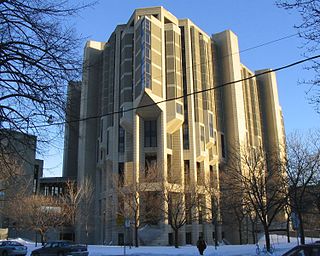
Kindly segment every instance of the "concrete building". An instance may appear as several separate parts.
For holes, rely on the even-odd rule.
[[[36,159],[36,151],[37,137],[32,135],[7,129],[0,129],[0,163],[1,175],[0,179],[1,203],[0,207],[5,207],[6,198],[10,197],[12,194],[14,195],[23,188],[24,192],[30,195],[37,193],[40,186],[40,181],[39,181],[43,174],[43,160]],[[18,231],[10,219],[0,215],[0,222],[1,228],[8,228],[8,233],[9,237],[15,237],[19,235],[23,237],[34,239],[34,234],[23,229],[18,235]]]
[[[237,36],[229,30],[210,36],[188,19],[178,19],[162,7],[135,9],[127,23],[117,26],[107,42],[88,41],[84,51],[83,81],[81,90],[78,156],[71,162],[78,162],[76,173],[79,185],[88,176],[95,184],[95,206],[92,210],[89,232],[89,243],[97,243],[118,244],[123,242],[125,230],[117,221],[119,201],[112,179],[116,174],[126,184],[142,182],[143,172],[148,164],[154,163],[162,176],[162,183],[157,190],[167,190],[170,183],[175,182],[175,191],[165,191],[186,194],[191,183],[201,188],[200,180],[213,180],[212,186],[219,190],[219,174],[222,164],[228,161],[229,149],[248,145],[252,147],[278,148],[279,152],[284,140],[284,132],[275,74],[271,72],[255,77],[260,71],[251,71],[241,63]],[[221,239],[221,233],[232,242],[238,242],[232,226],[224,226],[219,217],[215,224],[195,220],[183,226],[179,231],[179,244],[195,244],[200,234],[204,236],[209,243],[213,243],[213,235]],[[168,223],[168,216],[164,215],[161,221],[152,227],[144,227],[139,232],[141,238],[148,236],[148,241],[141,239],[142,243],[167,245],[171,243],[173,231]],[[203,199],[206,209],[210,208],[211,200],[203,194]],[[84,240],[84,232],[78,231],[78,240]],[[221,216],[219,212],[207,212],[209,216],[213,215]],[[211,89],[224,83],[228,85],[215,89]]]

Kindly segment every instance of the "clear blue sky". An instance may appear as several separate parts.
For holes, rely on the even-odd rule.
[[[117,24],[126,23],[133,12],[137,8],[155,6],[162,6],[178,18],[189,18],[209,35],[230,29],[238,35],[240,51],[274,40],[297,33],[293,26],[299,24],[300,18],[296,13],[277,8],[272,0],[173,0],[169,1],[145,0],[101,0],[98,4],[93,7],[81,12],[79,16],[72,20],[79,34],[89,40],[102,41],[107,41]],[[285,127],[287,134],[295,130],[306,131],[311,128],[320,128],[320,114],[317,114],[308,102],[306,92],[308,88],[302,85],[298,85],[298,81],[312,78],[312,72],[303,69],[304,65],[300,65],[277,73],[279,97],[283,111]],[[302,47],[303,41],[297,36],[241,53],[240,57],[242,63],[252,70],[257,70],[267,68],[275,68],[293,62],[302,58],[303,51]],[[45,157],[39,156],[45,160],[45,176],[61,176],[63,146],[61,142],[55,145]]]

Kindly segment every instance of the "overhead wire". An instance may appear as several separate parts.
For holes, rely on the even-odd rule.
[[[295,34],[286,35],[286,36],[271,40],[245,49],[227,54],[217,58],[215,61],[218,61],[228,57],[242,53],[249,51],[277,42],[294,37],[300,34],[301,33],[293,33]],[[191,68],[196,68],[197,66],[204,65],[212,64],[212,60],[209,58],[207,61],[193,64],[186,67],[186,70],[189,70]],[[98,62],[97,60],[94,64],[90,65],[90,67],[94,67],[95,65],[99,65],[101,64],[100,59]],[[158,76],[153,77],[153,79],[157,79],[158,78],[162,79],[162,75]],[[181,72],[184,70],[182,69],[177,69],[176,72]],[[88,97],[82,100],[88,101]]]
[[[270,73],[279,71],[295,66],[314,59],[320,58],[320,55],[315,55],[310,57],[306,58],[287,64],[274,69],[269,69],[263,72],[250,76],[240,79],[228,82],[212,87],[197,91],[192,92],[176,97],[166,99],[148,104],[117,111],[113,111],[105,114],[103,114],[82,118],[75,120],[59,122],[48,124],[40,125],[36,127],[46,127],[56,125],[60,125],[68,123],[73,123],[85,121],[93,119],[101,118],[107,116],[118,114],[135,110],[152,106],[156,105],[175,100],[182,99],[189,96],[198,94],[217,89],[244,81]]]
[[[46,123],[44,124],[34,125],[34,128],[40,128],[53,126],[57,126],[69,123],[74,123],[103,117],[104,116],[112,115],[130,111],[140,108],[144,108],[150,106],[163,103],[169,101],[180,99],[191,95],[200,93],[219,88],[226,85],[243,81],[250,79],[256,76],[255,75],[243,79],[243,80],[234,81],[214,87],[210,87],[210,88],[198,91],[193,92],[188,94],[173,98],[166,99],[162,101],[154,103],[133,108],[123,110],[115,111],[101,115],[94,116],[83,118],[66,121]],[[219,57],[215,60],[221,60],[224,58],[245,52],[255,49],[277,42],[299,35],[301,33],[295,33],[279,38],[251,47]],[[206,62],[196,63],[187,67],[186,66],[186,70],[197,67],[197,66],[212,63],[212,60],[209,58]],[[293,65],[297,65],[301,63],[301,61],[304,62],[314,59],[315,56],[308,58],[283,66],[287,68]],[[272,70],[273,71],[267,71],[267,73],[271,72],[275,72],[284,68],[280,67]],[[153,77],[153,79],[162,78],[162,75],[157,77]],[[99,62],[89,66],[93,66],[101,63]],[[264,73],[260,73],[259,75],[266,74]],[[177,72],[182,71],[182,70],[177,70]]]

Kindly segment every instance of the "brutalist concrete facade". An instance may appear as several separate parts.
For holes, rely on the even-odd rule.
[[[163,188],[170,182],[170,177],[177,177],[175,192],[185,193],[188,184],[196,184],[200,178],[215,180],[213,186],[219,190],[219,169],[222,163],[226,163],[228,156],[228,147],[238,147],[242,145],[259,146],[266,148],[280,148],[284,140],[283,123],[278,98],[275,74],[271,72],[256,78],[243,81],[240,80],[255,74],[240,62],[239,49],[237,36],[229,30],[210,36],[188,19],[178,19],[162,7],[136,9],[126,24],[118,25],[107,42],[87,42],[84,53],[83,81],[81,89],[78,158],[71,160],[78,163],[76,171],[79,185],[87,176],[92,179],[95,187],[94,204],[92,211],[89,230],[89,243],[121,244],[125,233],[117,218],[118,196],[113,186],[113,177],[119,175],[126,184],[139,182],[147,161],[155,163],[163,178]],[[229,241],[237,241],[233,226],[225,227],[220,220],[214,224],[195,221],[182,227],[179,234],[179,244],[195,243],[200,235],[204,235],[208,243],[213,243],[213,232],[220,240],[222,231]],[[169,245],[172,231],[169,225],[167,216],[163,216],[163,220],[146,232],[158,234],[147,241],[139,241],[149,244]],[[219,89],[208,90],[213,87],[236,80],[240,81]],[[79,227],[77,239],[85,241],[85,233]],[[210,199],[205,197],[204,201],[210,209]],[[203,90],[207,90],[202,93],[195,93]]]

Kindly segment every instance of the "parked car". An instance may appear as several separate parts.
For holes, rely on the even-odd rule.
[[[76,244],[72,242],[68,241],[53,241],[45,244],[42,248],[36,249],[32,251],[31,256],[88,256],[89,254],[87,250],[87,246],[86,245]]]
[[[27,247],[20,243],[15,241],[7,240],[2,240],[4,241],[0,241],[0,255],[3,256],[14,255],[18,256],[23,255],[23,256],[27,254]]]
[[[283,256],[320,256],[320,245],[319,241],[314,243],[302,245],[299,245],[291,249],[287,252],[282,255]]]

